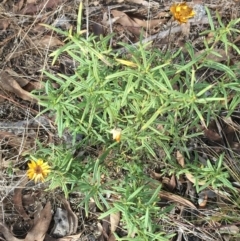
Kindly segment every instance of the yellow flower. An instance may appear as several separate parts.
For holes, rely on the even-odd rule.
[[[113,135],[113,139],[117,141],[118,142],[120,142],[121,136],[121,129],[119,128],[115,129],[112,129],[111,132]]]
[[[192,8],[187,5],[186,2],[182,2],[184,3],[176,3],[171,6],[170,11],[173,15],[175,20],[177,20],[180,24],[182,23],[186,23],[188,19],[194,16],[195,14],[195,13]]]
[[[31,163],[28,163],[29,170],[28,168],[27,174],[28,178],[32,180],[35,180],[35,183],[39,181],[42,181],[42,183],[50,171],[50,166],[45,162],[41,159],[39,159],[36,161],[31,160]]]

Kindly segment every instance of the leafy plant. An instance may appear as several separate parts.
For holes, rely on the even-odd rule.
[[[208,161],[206,166],[200,168],[195,164],[179,171],[174,164],[173,152],[177,150],[183,151],[189,157],[188,141],[193,138],[202,135],[202,128],[207,128],[208,122],[224,108],[231,113],[240,102],[240,98],[238,94],[229,101],[228,97],[240,90],[238,81],[239,75],[237,66],[209,59],[209,55],[219,56],[216,50],[216,46],[223,44],[226,53],[230,47],[239,53],[239,49],[235,44],[230,44],[228,39],[231,35],[239,32],[235,26],[239,21],[231,21],[226,28],[218,17],[221,29],[216,29],[208,12],[211,29],[203,34],[214,33],[212,43],[204,42],[205,50],[197,55],[191,43],[186,43],[184,50],[180,48],[166,53],[156,49],[151,49],[149,44],[140,44],[136,46],[121,44],[126,50],[127,55],[120,55],[117,51],[110,49],[109,42],[111,36],[103,37],[98,42],[95,36],[84,37],[84,32],[81,28],[81,2],[78,20],[77,31],[66,32],[53,27],[49,28],[66,37],[66,44],[51,54],[54,63],[61,54],[65,54],[72,58],[76,66],[75,73],[70,76],[62,74],[54,74],[49,71],[43,71],[48,79],[45,84],[45,92],[38,96],[40,105],[44,107],[43,113],[48,112],[54,115],[60,137],[66,129],[75,136],[80,133],[83,137],[79,144],[74,145],[73,149],[87,150],[91,148],[103,151],[104,155],[99,157],[91,156],[73,157],[73,152],[65,147],[55,147],[46,155],[52,164],[54,171],[49,177],[51,181],[50,190],[61,186],[66,196],[73,190],[81,190],[84,194],[83,202],[86,212],[89,212],[88,204],[92,197],[100,210],[104,212],[101,218],[117,211],[121,211],[123,224],[128,231],[128,237],[117,240],[132,240],[131,234],[137,234],[134,240],[167,240],[170,236],[164,233],[156,224],[157,218],[167,219],[167,214],[171,208],[161,209],[157,204],[158,196],[161,186],[155,190],[148,186],[148,179],[143,170],[147,164],[162,164],[172,168],[171,172],[180,174],[189,171],[200,180],[206,180],[206,184],[200,187],[196,181],[197,192],[210,185],[214,188],[218,188],[222,184],[234,191],[228,179],[228,174],[224,166],[224,155],[220,156],[218,163],[214,165]],[[125,170],[130,174],[123,179],[109,183],[102,182],[101,177],[102,172],[110,177],[109,169],[106,164],[108,159],[120,169]],[[207,79],[203,73],[210,70],[219,71],[221,77],[211,80]],[[111,134],[113,129],[121,130],[121,139],[117,137],[117,143],[112,139]],[[110,203],[107,197],[111,192],[121,197]],[[53,83],[57,84],[57,89]]]
[[[129,173],[126,176],[124,181],[118,186],[112,187],[120,197],[120,199],[116,200],[112,203],[112,207],[106,212],[102,214],[99,218],[101,219],[107,216],[112,213],[121,212],[122,216],[123,223],[123,227],[128,231],[128,236],[124,238],[118,238],[118,240],[138,240],[138,238],[132,238],[132,236],[135,236],[142,240],[161,240],[163,241],[168,240],[175,235],[166,235],[158,224],[159,220],[163,220],[167,218],[166,214],[173,208],[173,204],[161,209],[158,204],[159,197],[159,193],[161,189],[161,185],[156,185],[159,187],[153,190],[148,183],[149,181],[148,179],[136,164],[126,165],[126,169]]]
[[[224,154],[223,154],[219,156],[219,158],[214,165],[208,159],[205,166],[199,166],[195,164],[197,163],[186,165],[186,168],[183,169],[177,173],[178,177],[180,174],[187,173],[194,173],[194,178],[195,182],[196,190],[198,193],[208,187],[210,187],[216,190],[222,187],[226,187],[233,191],[234,192],[236,192],[236,190],[228,179],[230,177],[226,167],[223,166]]]

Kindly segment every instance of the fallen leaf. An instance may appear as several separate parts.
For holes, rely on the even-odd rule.
[[[120,212],[115,212],[117,213],[111,213],[110,216],[110,223],[111,227],[110,229],[112,233],[116,231],[114,230],[116,230],[120,220]]]
[[[234,57],[233,54],[228,51],[228,53],[223,49],[215,49],[217,48],[213,49],[214,53],[212,52],[206,55],[205,58],[204,58],[199,62],[203,62],[204,59],[210,60],[215,61],[213,62],[218,62],[227,61],[227,60],[232,58]],[[206,51],[204,48],[203,50],[199,51],[195,54],[195,58],[196,58],[201,55],[207,52]]]
[[[44,37],[39,40],[40,39],[35,40],[34,43],[35,45],[43,48],[47,47],[62,46],[64,43],[61,41],[56,37],[49,35],[45,35]]]
[[[179,164],[180,164],[183,168],[185,164],[183,155],[182,155],[180,151],[177,151],[176,156],[176,158]]]
[[[168,184],[169,191],[170,189],[171,191],[175,189],[176,187],[176,182],[175,175],[172,175]]]
[[[139,36],[141,33],[142,27],[140,26],[132,19],[125,13],[121,11],[115,10],[111,10],[111,14],[112,14],[114,18],[118,18],[115,22],[120,24],[135,35]],[[144,36],[146,35],[144,32]]]
[[[189,37],[190,31],[190,23],[188,22],[184,23],[183,23],[180,25],[181,27],[182,32],[183,36]]]
[[[26,137],[21,137],[6,131],[0,131],[0,139],[5,141],[7,145],[17,148],[21,147],[21,150],[19,154],[27,150],[30,150],[32,148],[32,144],[33,142],[26,139]]]
[[[13,12],[15,13],[19,12],[22,8],[24,4],[24,0],[19,0],[13,7]]]
[[[47,234],[46,233],[44,241],[58,241],[59,239],[54,238]]]
[[[147,1],[141,0],[127,0],[128,2],[137,4],[142,5],[147,4],[145,3],[149,4]]]
[[[176,158],[179,164],[183,167],[185,166],[184,157],[179,150],[178,152],[177,150],[176,157]],[[189,181],[195,184],[196,182],[196,180],[192,174],[188,172],[186,172],[185,175]],[[198,181],[198,185],[205,185],[206,182],[204,181]]]
[[[209,129],[205,129],[204,132],[204,136],[208,139],[212,141],[221,141],[222,139],[220,135],[214,131]]]
[[[7,226],[6,226],[2,223],[0,223],[0,233],[2,233],[6,240],[9,241],[43,241],[46,233],[48,229],[49,225],[51,221],[52,216],[51,211],[51,205],[49,201],[41,212],[39,217],[33,228],[30,230],[25,238],[26,239],[19,239],[14,237],[11,233]]]
[[[237,38],[236,36],[236,38],[233,42],[234,44],[240,41],[240,36],[239,34]]]
[[[208,196],[206,191],[201,191],[203,192],[200,192],[198,196],[199,196],[198,199],[198,201],[199,207],[204,208],[206,205],[208,200]]]
[[[1,19],[0,26],[0,30],[6,30],[10,24],[10,20],[6,19]]]
[[[106,217],[102,219],[102,229],[98,229],[101,230],[101,234],[104,239],[107,240],[109,239],[109,235],[107,235],[111,232],[109,231],[110,225],[110,215],[106,216]]]
[[[11,233],[6,225],[0,222],[0,233],[3,234],[3,235],[7,241],[22,241],[19,239],[14,237],[12,233]]]
[[[5,101],[7,97],[5,96],[5,92],[0,89],[0,103],[1,103]]]
[[[186,207],[190,208],[197,209],[195,205],[193,203],[186,199],[180,196],[173,194],[172,193],[161,190],[159,194],[160,198],[163,198],[168,200],[174,202],[178,203]]]
[[[103,233],[105,232],[104,231],[102,226],[100,222],[98,222],[97,225],[98,231],[100,235],[98,236],[97,240],[100,241],[104,241],[104,236],[108,241],[108,235]]]
[[[108,241],[116,241],[115,235],[112,233],[109,235]]]
[[[21,85],[18,82],[18,80],[21,80],[17,78],[18,77],[14,78],[5,71],[2,71],[0,75],[0,87],[5,90],[13,93],[24,100],[30,101],[33,102],[37,102],[37,100],[28,92],[22,89]]]
[[[21,77],[22,76],[18,76],[20,75],[11,69],[10,68],[6,68],[5,70],[7,73],[8,74],[12,77],[17,79],[18,84],[22,87],[26,86],[29,82],[30,81],[26,79]]]
[[[39,11],[42,11],[44,9],[53,9],[55,7],[59,6],[59,4],[61,0],[46,0],[40,3],[35,5],[34,1],[29,2],[19,13],[27,15],[26,14],[32,15],[35,14]]]
[[[92,31],[95,36],[99,36],[102,35],[103,37],[104,33],[104,30],[103,25],[102,25],[98,23],[95,23],[95,21],[92,25]]]
[[[153,8],[154,7],[159,8],[159,3],[155,1],[151,1],[139,0],[127,0],[127,2],[133,3],[145,6],[149,8]]]
[[[196,178],[190,173],[185,173],[186,176],[188,180],[194,184],[196,184]],[[198,185],[200,185],[201,186],[206,184],[206,182],[204,181],[198,181]]]
[[[36,208],[35,207],[34,218],[34,223],[36,223],[38,221],[39,217],[40,214],[43,209],[42,203],[40,202],[38,202]]]
[[[24,220],[28,220],[29,218],[28,214],[26,212],[23,207],[22,202],[22,191],[28,180],[26,176],[19,184],[19,187],[17,187],[14,189],[13,200],[14,207],[16,210]]]
[[[39,215],[39,219],[36,222],[34,226],[28,233],[24,241],[43,241],[50,224],[52,216],[51,209],[51,205],[49,201],[42,210]]]
[[[79,239],[82,233],[79,233],[79,234],[67,236],[62,238],[57,239],[57,241],[77,241],[81,239]]]
[[[79,241],[82,234],[82,232],[80,233],[75,235],[65,236],[66,237],[56,239],[52,237],[47,234],[46,235],[44,241]]]
[[[24,86],[24,90],[28,92],[30,92],[34,90],[39,90],[44,88],[44,86],[42,82],[35,81],[31,81],[26,85]]]
[[[33,3],[29,3],[31,4],[27,4],[21,11],[19,11],[20,14],[27,15],[31,15],[35,14],[39,11],[41,10],[40,5],[37,5],[37,6]]]
[[[162,174],[158,173],[154,171],[150,170],[150,174],[151,178],[156,179],[154,180],[158,180],[162,178]]]
[[[47,9],[48,8],[53,9],[55,7],[57,7],[61,4],[59,3],[63,0],[45,0],[42,4],[42,8],[45,4]]]
[[[68,219],[69,223],[69,231],[68,235],[70,235],[76,233],[78,225],[78,219],[77,215],[73,212],[70,205],[68,201],[65,198],[62,200],[63,204],[64,207],[67,212]]]
[[[133,18],[134,23],[135,22],[140,26],[146,29],[152,29],[159,25],[163,23],[162,20],[155,19],[151,20],[149,20],[145,21],[137,18]]]
[[[170,201],[178,203],[186,207],[190,208],[197,209],[197,208],[193,203],[186,199],[182,197],[166,191],[162,190],[160,190],[159,195],[160,198],[169,200]],[[149,186],[156,189],[157,187],[158,189],[158,184],[155,183],[155,182],[151,182],[150,181]]]
[[[37,0],[27,0],[26,3],[29,4],[36,4]]]

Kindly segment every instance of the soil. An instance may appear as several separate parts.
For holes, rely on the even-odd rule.
[[[67,56],[62,56],[52,65],[52,60],[49,56],[53,51],[63,45],[64,37],[52,32],[41,24],[46,24],[61,28],[63,30],[76,29],[77,14],[80,1],[64,0],[2,0],[0,4],[0,154],[1,187],[0,192],[1,207],[0,212],[0,240],[31,240],[31,234],[32,227],[36,227],[36,219],[43,228],[42,220],[36,218],[36,214],[43,215],[43,209],[47,214],[48,201],[51,200],[53,213],[62,212],[60,219],[65,216],[71,219],[71,227],[60,227],[60,230],[69,230],[62,234],[65,239],[54,236],[54,220],[50,218],[50,224],[45,228],[47,235],[44,240],[48,241],[61,240],[111,240],[102,235],[97,218],[97,210],[94,206],[90,216],[86,218],[84,211],[77,206],[82,197],[79,193],[73,193],[67,201],[61,191],[57,190],[52,193],[46,192],[44,184],[35,184],[24,179],[27,166],[26,153],[34,152],[37,148],[37,141],[41,142],[43,146],[52,143],[56,144],[65,142],[69,137],[66,132],[62,139],[58,137],[53,115],[45,114],[41,119],[33,120],[42,109],[30,92],[42,88],[42,84],[46,79],[41,70],[46,70],[53,74],[62,73],[69,75],[74,72],[74,62]],[[123,52],[118,42],[136,44],[140,39],[140,33],[145,23],[144,36],[146,41],[153,40],[153,46],[161,50],[182,47],[186,41],[190,41],[195,48],[201,51],[204,43],[200,33],[209,28],[205,11],[200,8],[199,13],[203,11],[204,16],[199,16],[199,21],[192,20],[189,25],[179,27],[178,23],[173,20],[169,10],[174,1],[168,0],[154,1],[128,0],[95,0],[84,1],[82,29],[86,29],[86,35],[93,34],[97,36],[115,33],[111,43],[113,50]],[[238,153],[240,148],[238,133],[234,134],[231,126],[219,120],[225,137],[219,136],[218,122],[212,122],[204,138],[198,142],[207,144],[208,148],[206,155],[216,152],[226,143]],[[186,1],[193,5],[207,6],[215,20],[217,11],[225,24],[240,17],[240,0],[194,0],[196,1]],[[236,109],[234,123],[239,123],[239,113]],[[139,20],[139,25],[129,25],[134,18]],[[239,56],[234,55],[232,61],[239,62]],[[156,178],[157,170],[149,174]],[[193,237],[187,240],[207,240]],[[150,26],[146,25],[146,20],[152,20]],[[126,15],[125,20],[119,20],[122,15]],[[118,230],[119,234],[125,235],[124,231]],[[169,28],[172,28],[171,34],[167,35]],[[12,234],[6,234],[10,229]],[[115,21],[109,23],[110,18]],[[105,225],[106,219],[101,225]],[[109,13],[114,10],[110,16]],[[216,142],[219,144],[216,148]]]

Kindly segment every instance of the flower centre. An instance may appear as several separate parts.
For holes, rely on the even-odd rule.
[[[43,172],[41,167],[40,166],[36,166],[35,169],[36,174],[42,174],[42,172]]]

